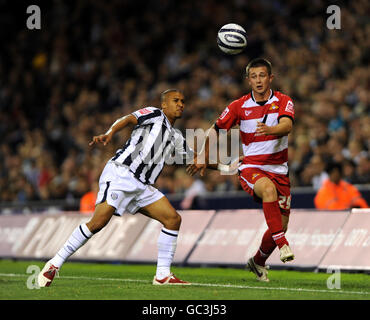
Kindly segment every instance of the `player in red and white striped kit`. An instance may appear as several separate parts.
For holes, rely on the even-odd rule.
[[[259,281],[268,281],[265,262],[277,246],[280,250],[280,259],[284,262],[293,260],[294,256],[285,235],[289,219],[291,198],[288,171],[288,135],[292,128],[294,119],[294,105],[290,97],[280,92],[271,90],[271,85],[273,78],[270,62],[265,59],[258,58],[251,61],[246,68],[246,76],[252,89],[250,93],[231,103],[224,111],[211,128],[217,132],[221,129],[229,130],[234,126],[239,125],[244,157],[239,167],[239,178],[243,189],[253,196],[255,200],[262,203],[264,214],[268,228],[263,237],[261,245],[255,256],[249,259],[248,266],[256,275]],[[209,157],[209,139],[206,139],[206,143],[204,148],[206,164],[196,163],[188,167],[188,172],[192,175],[199,171],[203,176]]]

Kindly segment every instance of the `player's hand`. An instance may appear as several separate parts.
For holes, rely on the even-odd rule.
[[[258,121],[257,120],[257,124],[256,135],[267,135],[271,134],[271,127],[267,126],[265,123]]]
[[[204,173],[207,166],[205,165],[207,164],[200,165],[202,164],[191,164],[186,168],[186,172],[191,176],[195,175],[198,172],[200,172],[200,176],[204,176]]]
[[[103,143],[104,146],[108,144],[111,140],[112,138],[112,134],[101,134],[103,135],[94,136],[92,139],[92,141],[90,141],[89,146],[92,146],[97,143]]]
[[[187,166],[186,171],[190,176],[192,176],[196,174],[198,172],[200,172],[200,175],[203,176],[204,176],[205,170],[207,168],[207,164],[197,163],[197,158],[195,158],[194,161],[194,163]]]
[[[242,160],[243,160],[244,156],[238,158],[230,164],[230,166],[229,173],[232,174],[236,174],[238,173],[238,169],[241,164]]]

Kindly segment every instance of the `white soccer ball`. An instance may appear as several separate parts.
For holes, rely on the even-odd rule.
[[[247,35],[245,29],[237,24],[231,23],[225,25],[218,31],[217,42],[218,46],[224,53],[233,55],[242,52],[247,45]]]

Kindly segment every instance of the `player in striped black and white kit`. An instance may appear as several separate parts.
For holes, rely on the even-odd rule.
[[[131,113],[136,118],[137,124],[133,130],[131,137],[125,144],[122,149],[118,150],[115,156],[110,160],[120,166],[126,166],[134,175],[140,181],[145,184],[154,184],[162,170],[165,163],[174,162],[179,164],[183,163],[183,157],[188,154],[185,140],[180,131],[174,129],[165,115],[160,109],[153,107],[148,107]],[[175,156],[171,155],[175,150]]]
[[[270,62],[265,59],[258,58],[250,62],[246,69],[247,78],[252,91],[231,103],[220,116],[209,132],[230,129],[235,126],[239,125],[244,157],[238,169],[240,183],[244,190],[253,196],[256,201],[262,202],[264,215],[268,228],[263,237],[261,245],[255,256],[249,259],[248,266],[256,275],[259,281],[269,281],[265,262],[277,246],[280,251],[280,259],[284,262],[293,260],[294,256],[285,235],[289,221],[291,194],[288,173],[288,135],[292,129],[294,118],[294,106],[290,97],[280,92],[271,90],[271,84],[273,77]],[[188,167],[187,171],[192,175],[199,171],[203,175],[208,163],[198,163],[196,159],[193,164]],[[209,139],[207,137],[205,147],[205,159],[209,159]]]
[[[163,227],[158,238],[158,251],[157,270],[152,283],[158,285],[189,285],[190,283],[179,279],[170,272],[170,268],[176,248],[177,238],[181,222],[181,217],[162,193],[152,186],[163,169],[164,164],[178,164],[193,160],[194,154],[192,150],[187,147],[185,140],[180,131],[173,128],[175,121],[182,116],[185,104],[183,93],[175,89],[169,89],[161,94],[161,109],[153,107],[147,107],[134,112],[117,120],[105,134],[94,136],[90,144],[102,143],[105,145],[110,142],[114,134],[130,124],[134,125],[131,137],[117,153],[109,160],[104,169],[99,180],[99,188],[94,215],[90,221],[77,227],[64,245],[54,257],[47,262],[38,279],[40,286],[49,286],[55,275],[69,256],[78,250],[94,234],[101,230],[109,221],[113,215],[121,215],[125,212],[133,214],[139,212],[162,223]]]

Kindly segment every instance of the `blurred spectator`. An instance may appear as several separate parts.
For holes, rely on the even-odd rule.
[[[91,214],[94,212],[95,208],[95,204],[99,187],[98,183],[96,182],[92,184],[92,189],[88,191],[84,194],[82,196],[80,199],[80,213],[85,214]]]
[[[358,178],[357,179],[357,183],[361,184],[361,183],[365,184],[370,182],[370,159],[368,158],[362,157],[359,161],[356,170],[356,174]]]
[[[349,183],[343,180],[343,169],[341,163],[333,163],[329,164],[326,170],[329,175],[329,179],[325,180],[322,186],[318,191],[315,197],[314,201],[316,209],[327,210],[344,210],[354,208],[368,208],[368,205],[365,199],[363,199],[358,189]]]
[[[184,199],[181,201],[180,205],[181,209],[187,210],[188,209],[192,209],[194,204],[194,201],[197,197],[202,195],[206,193],[206,189],[204,183],[204,182],[199,179],[195,179],[189,187],[184,193]]]
[[[312,185],[315,190],[317,190],[321,187],[323,182],[328,178],[328,174],[325,170],[326,165],[324,160],[322,159],[324,158],[319,155],[313,155],[310,160],[310,161],[307,165],[303,170],[302,175],[302,182],[306,185]]]
[[[359,182],[360,180],[357,175],[356,171],[356,167],[355,163],[351,160],[346,160],[342,162],[343,168],[343,180],[351,184],[355,184]]]

